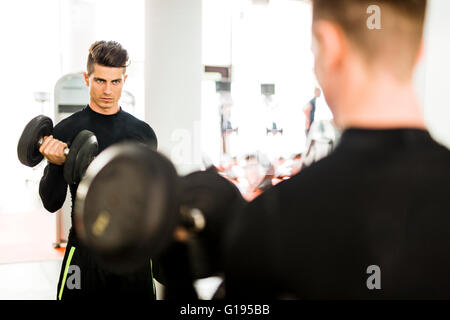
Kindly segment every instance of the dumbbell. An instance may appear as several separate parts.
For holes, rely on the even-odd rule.
[[[232,212],[239,209],[245,202],[236,186],[212,169],[195,172],[183,177],[179,177],[174,166],[166,157],[144,145],[133,143],[122,143],[107,148],[90,165],[83,180],[78,187],[74,211],[75,230],[86,247],[90,248],[97,260],[104,268],[117,273],[129,272],[136,269],[150,257],[158,257],[174,240],[174,234],[180,231],[188,236],[188,244],[192,257],[193,278],[202,278],[216,274],[223,270],[221,262],[221,251],[226,225]]]
[[[94,134],[88,130],[82,130],[74,139],[69,148],[65,148],[64,153],[66,157],[63,170],[65,179],[68,184],[78,183],[83,176],[86,169],[98,152],[98,143]],[[26,166],[33,167],[40,163],[45,157],[38,151],[43,142],[45,136],[51,135],[53,131],[53,122],[48,116],[40,115],[31,120],[25,127],[18,142],[17,153],[20,162]]]

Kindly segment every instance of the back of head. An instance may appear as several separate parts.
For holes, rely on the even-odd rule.
[[[87,63],[87,69],[89,76],[94,70],[94,64],[97,64],[108,67],[119,67],[124,68],[124,74],[126,68],[129,57],[127,51],[118,42],[112,41],[97,41],[90,46],[89,53]]]
[[[410,78],[417,60],[421,45],[427,0],[313,0],[313,23],[320,20],[325,20],[336,24],[342,31],[354,49],[359,52],[368,67],[377,67],[381,65],[390,69],[398,79],[403,80]]]

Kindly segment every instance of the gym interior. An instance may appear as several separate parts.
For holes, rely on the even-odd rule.
[[[69,229],[79,227],[78,235],[96,250],[106,252],[102,261],[115,261],[118,270],[132,268],[131,260],[153,252],[162,253],[174,238],[182,242],[191,237],[211,245],[216,241],[195,236],[215,224],[198,204],[187,205],[200,197],[207,197],[204,211],[221,212],[230,206],[232,194],[244,203],[250,203],[278,184],[290,179],[331,154],[338,148],[342,132],[335,124],[325,91],[315,97],[315,89],[321,86],[314,69],[311,1],[287,0],[20,0],[0,2],[2,42],[0,53],[4,72],[0,79],[3,95],[2,156],[0,191],[0,300],[57,300],[64,295],[58,283],[71,255],[68,251]],[[96,154],[100,140],[85,148],[69,142],[66,155],[71,164],[72,175],[77,175],[79,185],[73,221],[71,192],[67,191],[64,203],[54,213],[47,210],[40,195],[40,185],[48,161],[38,155],[38,161],[24,165],[32,144],[34,153],[58,124],[81,110],[90,102],[90,92],[84,75],[89,47],[98,40],[117,41],[128,51],[127,78],[123,85],[119,104],[122,110],[150,126],[157,136],[157,156],[137,146],[132,150],[126,146]],[[450,107],[448,101],[450,65],[450,2],[446,0],[429,0],[423,33],[424,51],[414,73],[414,85],[428,131],[433,139],[445,148],[450,148]],[[212,256],[222,260],[218,248],[199,245],[208,253],[195,251],[187,259],[194,275],[190,279],[199,300],[211,300],[219,292],[225,278],[215,260],[202,263]],[[110,253],[117,247],[117,238],[96,242],[93,235],[109,234],[108,227],[114,217],[122,221],[115,231],[135,246],[120,257]],[[110,190],[118,202],[104,204],[122,211],[121,218],[90,204],[96,191],[98,196]],[[51,120],[46,133],[39,136],[25,125],[38,116]],[[98,173],[110,166],[120,166],[121,156],[134,160],[101,182]],[[159,206],[172,208],[144,220],[140,203],[144,201],[147,214]],[[155,277],[153,284],[157,300],[164,300],[166,286]],[[304,108],[314,99],[314,123]],[[139,168],[141,158],[150,159],[149,171]],[[212,171],[223,180],[215,181],[215,177],[195,173]],[[325,191],[318,202],[327,202],[330,196]],[[133,206],[128,219],[122,214]],[[187,187],[197,184],[200,192]],[[142,221],[133,227],[131,221]],[[119,194],[117,189],[128,184]],[[122,236],[126,231],[133,235]],[[442,178],[448,182],[448,174]]]

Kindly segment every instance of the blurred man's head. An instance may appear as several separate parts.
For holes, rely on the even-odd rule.
[[[422,38],[427,0],[312,0],[313,6],[313,39],[312,48],[315,58],[315,73],[329,105],[331,109],[338,107],[341,96],[349,93],[342,89],[351,83],[357,84],[374,78],[381,75],[398,83],[407,83],[412,81],[413,72],[421,54],[422,46]]]

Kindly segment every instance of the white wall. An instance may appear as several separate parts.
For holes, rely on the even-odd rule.
[[[313,56],[310,49],[311,37],[311,7],[308,2],[284,0],[271,1],[266,5],[254,5],[252,1],[243,1],[235,0],[233,9],[233,46],[232,50],[233,68],[233,93],[237,115],[236,119],[241,129],[238,145],[236,151],[240,156],[249,152],[261,151],[277,157],[282,156],[288,157],[295,153],[302,152],[305,146],[304,123],[304,117],[301,109],[312,97],[315,84],[315,77],[313,71]],[[263,104],[260,89],[260,83],[275,83],[275,98],[278,106],[275,112],[278,127],[283,127],[285,133],[281,136],[267,137],[265,129],[272,121],[269,111]]]
[[[146,22],[145,29],[146,49],[145,73],[146,79],[146,120],[155,130],[158,140],[158,149],[172,159],[180,173],[186,173],[200,168],[201,160],[200,154],[201,92],[202,63],[201,56],[201,37],[202,5],[201,0],[148,0],[146,4]]]
[[[34,178],[32,169],[25,167],[18,162],[17,155],[17,143],[23,128],[32,117],[52,109],[48,103],[43,105],[44,111],[34,99],[33,93],[38,91],[51,92],[54,84],[60,73],[59,26],[59,1],[43,1],[17,0],[19,1],[0,1],[0,20],[1,40],[0,61],[2,61],[2,76],[0,76],[1,100],[1,107],[2,113],[0,127],[0,142],[2,154],[0,170],[1,179],[0,184],[0,212],[6,210],[17,210],[30,199],[24,192],[25,178]],[[33,198],[37,198],[37,194],[33,194]]]
[[[450,79],[450,21],[449,17],[450,13],[450,1],[446,0],[429,0],[429,7],[426,27],[425,32],[425,43],[426,47],[424,59],[424,108],[426,121],[431,133],[436,140],[450,148]]]

